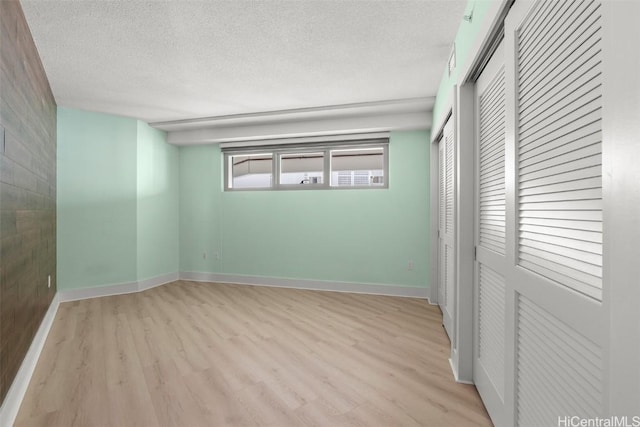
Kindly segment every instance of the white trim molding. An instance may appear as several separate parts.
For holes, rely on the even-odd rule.
[[[476,384],[472,381],[463,379],[460,378],[458,373],[457,366],[454,362],[453,357],[448,359],[452,373],[454,377],[454,379],[457,383],[473,385]],[[453,355],[454,351],[452,351]]]
[[[180,272],[180,280],[234,284],[273,287],[342,292],[417,298],[428,299],[429,295],[429,287],[416,287],[385,284],[379,284],[317,280],[284,278],[259,276],[241,275],[201,272]]]
[[[64,290],[58,291],[60,302],[64,302],[94,298],[140,292],[149,289],[178,280],[178,273],[174,272],[163,275],[141,280],[136,282],[130,282],[77,289]]]
[[[14,422],[31,379],[43,348],[57,312],[60,302],[59,293],[56,293],[33,339],[29,348],[0,408],[0,426],[12,426]]]
[[[85,288],[58,291],[59,302],[65,302],[109,296],[120,295],[139,292],[179,280],[261,286],[313,290],[355,293],[429,299],[429,288],[398,285],[318,280],[286,278],[203,272],[181,272],[179,273],[171,273],[135,282],[131,282]]]
[[[127,283],[123,283],[74,289],[64,290],[57,291],[61,301],[62,302],[66,302],[108,296],[125,294],[138,292],[138,287],[137,282],[129,282]]]
[[[138,290],[139,292],[169,283],[179,280],[179,272],[174,272],[163,275],[141,280],[138,281]]]
[[[278,145],[316,143],[324,144],[335,143],[348,143],[353,142],[357,143],[363,140],[387,139],[391,136],[389,132],[379,132],[375,133],[355,133],[349,134],[305,137],[274,139],[263,139],[251,141],[227,142],[223,142],[219,144],[221,149],[227,149],[253,147],[258,147],[268,145]]]

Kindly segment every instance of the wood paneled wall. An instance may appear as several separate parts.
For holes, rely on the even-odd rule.
[[[0,5],[0,256],[0,401],[3,401],[49,305],[56,291],[56,104],[20,4],[17,0],[1,0]],[[47,286],[51,274],[51,288]]]

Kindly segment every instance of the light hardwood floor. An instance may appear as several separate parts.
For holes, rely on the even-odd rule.
[[[322,426],[475,426],[492,425],[474,386],[454,383],[448,361],[449,342],[443,331],[439,309],[417,299],[180,281],[136,294],[99,298],[61,304],[17,418],[15,427],[38,426]]]

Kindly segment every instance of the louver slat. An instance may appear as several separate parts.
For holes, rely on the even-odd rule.
[[[527,79],[527,83],[521,86],[521,95],[532,89],[536,85],[545,80],[545,77],[551,77],[564,78],[563,74],[572,64],[574,59],[589,57],[584,55],[584,49],[588,49],[592,45],[590,37],[593,33],[599,31],[599,25],[595,25],[599,18],[599,6],[591,2],[582,4],[575,2],[569,7],[575,9],[570,13],[569,20],[559,20],[555,21],[556,26],[530,45],[520,46],[522,50],[519,56],[519,66],[520,76]]]
[[[521,222],[525,218],[534,218],[557,219],[569,220],[588,221],[602,222],[602,210],[577,210],[569,213],[561,211],[537,211],[529,210],[521,212]]]
[[[445,192],[446,188],[445,181],[446,183],[445,168],[445,161],[443,153],[443,148],[441,147],[439,151],[440,158],[439,163],[439,191],[440,197],[439,204],[440,202],[439,217],[439,229],[444,233],[445,221]]]
[[[539,225],[521,224],[521,231],[526,232],[531,232],[541,234],[545,234],[552,230],[554,236],[565,237],[570,237],[589,242],[602,243],[602,233],[600,232],[587,231],[580,228],[561,228],[545,225]]]
[[[601,188],[584,188],[570,191],[550,192],[527,196],[521,195],[520,202],[523,203],[532,203],[550,201],[577,200],[600,200],[602,197],[602,192]]]
[[[519,31],[520,34],[523,41],[521,45],[521,56],[523,51],[525,55],[535,51],[534,49],[526,49],[530,44],[535,42],[541,38],[548,30],[554,17],[557,17],[561,7],[560,2],[543,2],[540,6],[536,14],[535,14],[523,24]]]
[[[478,322],[478,356],[497,392],[502,397],[504,393],[504,356],[505,346],[504,342],[505,306],[505,288],[504,277],[485,265],[480,264],[479,271]]]
[[[451,276],[450,264],[451,266],[453,256],[451,247],[448,245],[445,246],[444,258],[443,263],[444,261],[443,269],[444,267],[444,305],[448,311],[453,307],[449,306],[453,303],[451,295],[453,288],[453,279]]]
[[[602,112],[601,19],[600,3],[593,1],[540,2],[517,33],[518,58],[516,82],[518,90],[517,104],[518,168],[518,265],[601,301],[602,296],[602,166],[601,119]]]
[[[521,219],[522,228],[529,224],[534,225],[540,225],[562,229],[563,228],[581,230],[602,232],[602,226],[601,222],[593,221],[564,220],[560,219],[542,218],[525,218],[527,217]]]
[[[536,249],[548,252],[551,257],[554,253],[555,254],[581,260],[590,264],[601,266],[601,258],[600,254],[596,254],[579,249],[568,248],[568,247],[542,241],[531,240],[527,250],[530,251]]]
[[[524,197],[525,196],[540,194],[551,193],[576,190],[588,188],[597,189],[601,188],[602,184],[602,178],[599,176],[577,180],[561,182],[553,184],[542,184],[520,189],[520,195]]]
[[[543,425],[556,425],[558,414],[578,414],[586,418],[595,418],[602,412],[603,366],[602,350],[595,344],[525,297],[520,295],[517,306],[517,383],[516,396],[518,425],[524,426]]]
[[[445,177],[445,232],[448,234],[453,232],[454,222],[454,177],[453,173],[454,155],[454,141],[453,126],[449,126],[445,127],[446,134],[444,135],[445,149],[445,171],[444,169]]]
[[[503,68],[497,74],[479,98],[480,139],[479,144],[479,190],[480,194],[479,201],[480,216],[479,221],[479,245],[503,255],[505,254],[505,174],[505,77]],[[486,215],[491,211],[491,216]]]
[[[590,163],[596,163],[592,166],[586,166],[579,169],[574,169],[565,173],[556,171],[552,171],[551,174],[544,175],[546,174],[539,173],[534,177],[529,177],[525,182],[521,182],[519,187],[521,190],[531,188],[543,186],[573,182],[580,182],[584,179],[586,180],[594,178],[601,180],[601,164],[592,160],[591,158]],[[577,187],[571,187],[575,189]]]
[[[597,69],[598,61],[597,56],[594,55],[582,63],[576,63],[571,67],[567,69],[567,73],[578,73],[580,69],[582,74],[573,74],[571,78],[566,77],[562,80],[549,82],[553,85],[554,91],[547,90],[538,92],[524,93],[532,96],[528,99],[521,99],[522,113],[522,117],[526,117],[532,115],[537,115],[549,108],[551,108],[568,96],[574,94],[579,96],[592,89],[588,86],[593,84],[594,74],[597,74]],[[536,108],[527,108],[533,104]],[[549,85],[543,85],[548,89]]]

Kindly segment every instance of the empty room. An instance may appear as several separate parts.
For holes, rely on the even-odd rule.
[[[0,13],[0,427],[205,426],[343,427],[350,426],[490,426],[507,427],[640,426],[640,55],[637,27],[639,0],[1,0]]]

